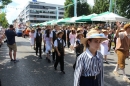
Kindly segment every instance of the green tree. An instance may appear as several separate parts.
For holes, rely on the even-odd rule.
[[[89,5],[86,1],[82,0],[77,0],[77,16],[86,15],[90,14],[91,12],[90,6]],[[65,18],[68,17],[73,17],[74,15],[74,8],[73,0],[66,0],[65,4],[64,2],[65,10],[64,16]],[[72,4],[73,4],[73,5],[69,5]]]
[[[109,0],[94,0],[94,5],[92,9],[92,12],[95,13],[99,14],[100,13],[104,12],[109,11]]]
[[[0,8],[4,8],[5,6],[6,5],[7,5],[13,1],[11,0],[0,0],[1,4]]]
[[[116,0],[117,1],[117,5],[116,9],[117,7],[116,11],[119,15],[129,18],[130,18],[130,0]]]
[[[8,26],[8,22],[6,18],[6,14],[5,13],[1,13],[0,16],[0,24],[3,28],[7,28]]]
[[[87,15],[91,14],[91,10],[90,5],[86,2],[84,1],[77,4],[77,16],[86,15]]]

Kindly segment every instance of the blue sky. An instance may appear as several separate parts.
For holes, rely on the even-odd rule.
[[[6,13],[6,17],[9,23],[11,24],[14,19],[16,19],[19,14],[27,4],[29,1],[33,1],[31,0],[12,0],[13,2],[8,5],[7,6],[5,9]],[[36,1],[40,1],[48,3],[57,4],[64,5],[65,0],[38,0]],[[91,5],[95,4],[94,3],[94,0],[87,0],[87,2]]]

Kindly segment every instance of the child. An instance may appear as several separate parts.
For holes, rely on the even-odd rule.
[[[87,37],[88,38],[83,38],[81,39],[81,43],[83,44],[86,49],[82,54],[78,56],[75,69],[74,76],[74,86],[103,86],[103,58],[102,54],[97,50],[100,48],[100,43],[105,40],[106,40],[106,36],[105,38],[104,34],[100,34],[100,32],[96,30],[90,30],[90,32],[88,32]]]
[[[61,71],[64,75],[65,74],[64,69],[64,56],[65,52],[64,51],[65,43],[63,39],[62,38],[62,37],[64,33],[62,31],[58,31],[57,34],[57,38],[54,42],[54,46],[56,51],[55,50],[56,54],[56,61],[54,65],[54,69],[57,70],[57,66],[59,62],[60,64]]]
[[[75,43],[75,47],[76,55],[76,59],[77,61],[77,57],[83,52],[83,44],[81,44],[80,39],[81,39],[85,36],[81,33],[78,33],[77,35],[77,39]],[[75,69],[76,64],[76,60],[73,66],[73,69]]]

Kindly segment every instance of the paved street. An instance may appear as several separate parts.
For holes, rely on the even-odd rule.
[[[5,43],[0,49],[0,77],[2,84],[2,86],[73,86],[73,72],[72,64],[73,64],[75,60],[75,56],[73,53],[69,53],[69,51],[70,50],[66,49],[65,62],[65,70],[66,74],[62,74],[60,71],[59,66],[58,67],[58,71],[55,71],[53,67],[53,63],[49,63],[45,60],[45,56],[43,53],[43,58],[42,60],[37,58],[33,49],[31,49],[30,44],[28,39],[25,39],[20,37],[16,37],[18,51],[17,53],[17,57],[19,60],[19,62],[17,63],[10,62],[10,60],[8,54],[8,49]],[[110,64],[104,64],[104,77],[105,81],[104,86],[130,86],[130,84],[127,83],[122,81],[122,75],[119,76],[121,77],[115,77],[112,73],[113,70],[115,66],[117,59],[116,55],[112,51],[111,55],[108,56],[108,62],[109,60]],[[126,73],[130,78],[130,60],[127,59],[126,62]]]

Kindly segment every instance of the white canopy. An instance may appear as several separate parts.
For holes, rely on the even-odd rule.
[[[93,21],[103,21],[110,22],[123,21],[129,21],[127,18],[120,16],[111,12],[107,12],[103,13],[99,14],[100,15],[91,19]]]

